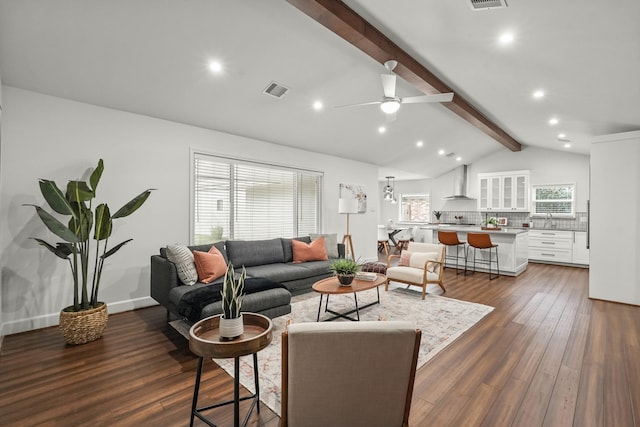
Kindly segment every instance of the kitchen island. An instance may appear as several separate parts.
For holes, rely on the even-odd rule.
[[[499,268],[501,275],[517,276],[526,270],[528,263],[528,230],[520,228],[512,228],[506,227],[499,230],[484,230],[478,226],[452,225],[445,225],[432,224],[421,226],[425,242],[430,237],[435,244],[438,240],[437,234],[439,230],[457,232],[459,240],[467,242],[467,232],[478,233],[489,233],[493,243],[498,245]],[[477,259],[488,260],[488,251],[476,251]],[[447,247],[447,255],[455,257],[456,247]],[[455,268],[455,260],[447,259],[445,266]],[[489,271],[483,266],[476,264],[476,270],[481,271]],[[472,249],[469,249],[470,263],[473,259]],[[431,231],[432,236],[428,236]]]

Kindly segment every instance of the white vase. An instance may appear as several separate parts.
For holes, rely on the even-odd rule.
[[[236,318],[228,319],[224,318],[224,316],[221,316],[219,330],[220,328],[220,337],[227,339],[233,339],[238,337],[243,334],[244,329],[243,318],[241,313],[240,316]]]

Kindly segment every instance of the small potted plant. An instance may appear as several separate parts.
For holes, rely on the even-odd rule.
[[[332,271],[334,271],[338,280],[342,286],[349,286],[352,282],[356,275],[356,274],[360,269],[360,265],[355,261],[351,259],[338,259],[332,263],[330,267]]]
[[[496,218],[494,217],[489,217],[485,222],[485,227],[488,228],[498,228],[498,222]]]
[[[225,275],[221,292],[222,302],[222,315],[220,319],[220,336],[224,339],[233,339],[239,337],[243,332],[243,322],[241,310],[244,293],[244,283],[246,276],[246,271],[243,265],[242,272],[237,280],[235,278],[235,273],[233,265],[229,262]]]
[[[438,224],[440,223],[440,220],[442,213],[441,211],[434,210],[433,213],[436,219],[435,223]]]

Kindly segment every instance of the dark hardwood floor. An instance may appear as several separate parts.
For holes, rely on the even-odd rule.
[[[588,300],[588,269],[531,264],[519,278],[502,277],[490,282],[487,275],[456,276],[454,270],[446,270],[446,296],[494,306],[494,311],[417,372],[411,415],[411,426],[595,426],[628,427],[640,425],[640,307]],[[5,337],[0,358],[0,426],[188,426],[191,399],[197,360],[188,350],[188,341],[167,325],[163,308],[153,307],[110,316],[108,327],[102,339],[82,346],[65,346],[56,327]],[[232,379],[212,362],[207,362],[200,394],[205,403],[224,399],[232,393]],[[260,414],[252,415],[250,426],[278,426],[278,417],[264,405]],[[213,411],[210,416],[222,426],[231,425],[231,406]]]

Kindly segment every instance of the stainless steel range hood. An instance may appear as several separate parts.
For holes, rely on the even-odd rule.
[[[476,200],[467,196],[467,165],[463,165],[453,170],[454,180],[453,195],[447,196],[442,199],[446,200]]]

